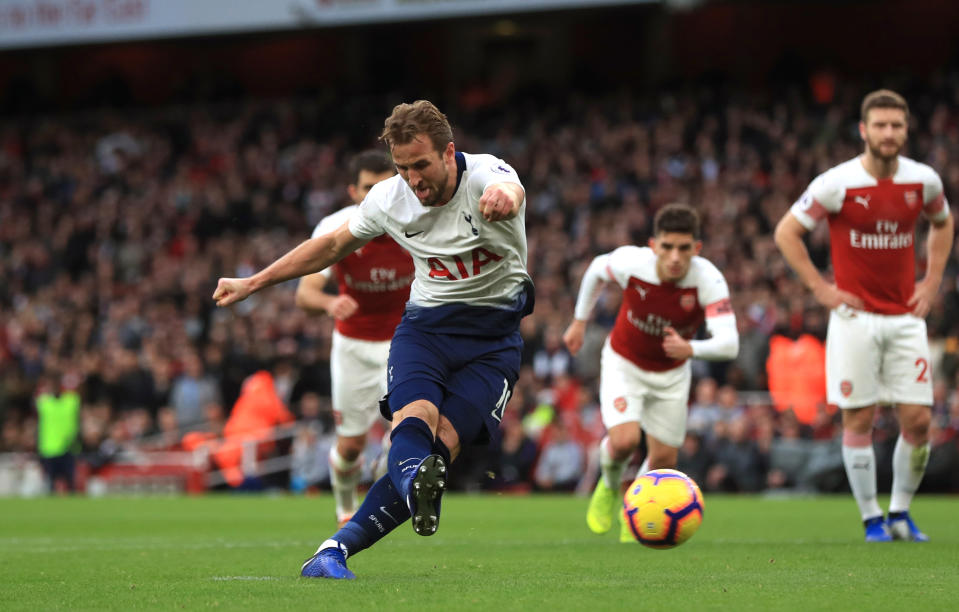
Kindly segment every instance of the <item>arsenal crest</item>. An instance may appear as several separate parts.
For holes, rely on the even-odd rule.
[[[905,204],[910,208],[914,208],[917,204],[919,200],[918,195],[916,191],[906,191],[904,194]]]
[[[627,402],[625,398],[621,396],[616,398],[613,403],[613,406],[617,411],[621,413],[625,411],[627,407]]]
[[[851,394],[853,390],[853,385],[851,381],[847,380],[843,380],[840,384],[840,390],[843,396],[848,398]]]
[[[692,294],[683,294],[680,298],[680,305],[682,309],[688,312],[693,310],[696,305],[696,296]]]

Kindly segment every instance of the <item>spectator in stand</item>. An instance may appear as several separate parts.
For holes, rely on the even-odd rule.
[[[163,451],[172,451],[181,450],[181,446],[180,441],[181,435],[176,418],[176,412],[171,408],[166,406],[159,409],[156,421],[156,430],[151,447],[153,449]]]
[[[541,491],[571,491],[575,489],[583,473],[584,452],[582,448],[572,437],[567,426],[562,418],[557,418],[550,427],[550,437],[542,449],[535,469],[534,478],[537,489]]]
[[[690,407],[687,422],[687,431],[691,431],[700,436],[707,435],[712,432],[715,423],[720,419],[721,413],[720,408],[716,400],[717,384],[713,378],[706,377],[699,380],[695,385],[694,400]]]
[[[531,477],[537,456],[537,450],[536,443],[526,435],[522,423],[514,413],[508,411],[504,417],[502,425],[502,438],[499,446],[498,465],[495,478],[491,486],[496,490],[515,491],[528,491]]]
[[[726,384],[720,387],[717,392],[717,403],[719,410],[719,421],[730,424],[743,417],[745,413],[745,407],[741,402],[737,390],[731,385]]]
[[[566,376],[571,370],[572,358],[562,341],[562,331],[556,327],[548,326],[544,334],[542,346],[534,352],[532,360],[534,376],[549,381]]]
[[[186,353],[184,360],[184,372],[174,381],[171,391],[171,405],[175,411],[179,425],[185,428],[197,426],[205,422],[204,407],[211,403],[220,404],[220,397],[216,382],[211,376],[204,371],[203,363],[195,352],[190,351]]]
[[[799,422],[789,411],[781,413],[779,425],[779,435],[772,441],[770,451],[770,463],[767,475],[767,487],[771,489],[780,489],[790,487],[794,487],[802,481],[808,460],[809,450],[808,441],[803,439]]]
[[[959,489],[959,436],[955,429],[943,428],[941,422],[933,421],[930,428],[930,436],[932,443],[932,448],[921,490],[927,492],[947,492]]]
[[[2,431],[0,434],[0,453],[10,453],[19,451],[20,434],[20,428],[18,423],[12,418],[8,418],[3,422]]]
[[[679,450],[676,469],[685,473],[697,483],[706,483],[705,478],[708,470],[713,461],[712,455],[703,443],[701,435],[692,431],[688,431],[683,443]]]
[[[298,426],[293,442],[291,455],[292,461],[290,472],[290,489],[295,493],[315,493],[322,482],[330,480],[330,469],[327,458],[331,446],[329,436],[324,436],[315,422]]]
[[[750,424],[744,416],[739,416],[729,423],[729,437],[721,442],[715,454],[716,463],[710,467],[705,480],[705,488],[710,491],[737,492],[757,492],[765,487],[765,475],[767,470],[768,458],[762,454],[756,442],[750,438]]]

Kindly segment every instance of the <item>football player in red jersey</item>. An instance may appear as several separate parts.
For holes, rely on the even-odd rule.
[[[296,291],[296,305],[310,312],[327,313],[336,320],[330,359],[333,408],[337,439],[329,455],[331,482],[338,524],[342,525],[353,515],[357,506],[357,488],[361,475],[362,455],[371,426],[379,418],[378,401],[386,392],[386,366],[392,335],[403,314],[413,276],[413,263],[408,253],[387,236],[380,236],[328,269],[303,277]],[[341,226],[376,183],[394,176],[395,170],[389,155],[379,150],[367,150],[355,156],[350,165],[349,197],[353,203],[321,220],[312,235],[321,235]],[[337,280],[338,294],[331,294],[324,291],[332,271]]]
[[[885,88],[868,94],[862,102],[859,130],[865,146],[863,153],[818,175],[776,227],[775,240],[784,257],[819,303],[830,310],[826,363],[828,401],[842,408],[843,434],[842,453],[847,476],[864,523],[866,542],[884,542],[893,540],[928,541],[909,516],[909,506],[923,476],[928,459],[932,396],[932,375],[925,320],[938,289],[953,240],[953,221],[944,197],[941,178],[931,167],[900,155],[908,135],[909,109],[904,97]],[[877,502],[876,468],[871,432],[878,403],[894,403],[901,431],[893,455],[893,481],[888,520]],[[811,262],[802,237],[824,218],[828,221],[834,281],[824,278]],[[925,276],[917,283],[915,276],[915,225],[921,213],[930,221]]]
[[[600,392],[601,414],[607,433],[600,445],[601,473],[587,510],[587,525],[595,534],[608,532],[621,497],[621,476],[626,463],[639,446],[642,429],[646,434],[649,453],[639,473],[649,469],[674,468],[685,433],[691,373],[689,359],[730,360],[738,353],[738,335],[727,284],[721,272],[705,258],[700,257],[699,220],[693,208],[675,203],[662,208],[654,218],[654,236],[647,247],[625,246],[595,258],[583,276],[573,320],[564,334],[565,343],[574,356],[582,347],[586,324],[604,282],[616,282],[624,291],[618,317],[602,351]],[[701,340],[692,340],[704,322],[712,337]],[[634,541],[623,523],[620,541]]]

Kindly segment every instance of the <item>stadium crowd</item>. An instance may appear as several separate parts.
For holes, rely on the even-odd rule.
[[[82,400],[79,439],[86,462],[99,466],[120,448],[179,449],[183,432],[221,430],[247,376],[262,369],[271,371],[279,397],[307,427],[292,443],[298,489],[323,482],[322,440],[331,434],[328,360],[332,320],[309,316],[294,306],[294,283],[287,283],[228,310],[217,310],[210,298],[217,277],[250,275],[308,236],[317,221],[346,202],[345,165],[351,154],[370,145],[393,100],[384,98],[357,103],[303,98],[197,104],[156,109],[104,110],[0,121],[0,452],[34,452],[37,438],[36,392],[44,385],[78,389]],[[688,434],[678,465],[709,490],[748,491],[789,488],[836,490],[846,486],[836,435],[838,416],[824,405],[803,420],[769,400],[766,363],[772,336],[824,338],[824,312],[789,272],[772,241],[771,228],[816,174],[862,150],[855,124],[863,87],[845,82],[819,101],[803,83],[779,91],[731,92],[709,89],[557,99],[519,98],[508,109],[448,102],[458,150],[496,153],[516,168],[526,187],[530,272],[536,284],[536,311],[524,321],[524,370],[509,407],[500,448],[474,456],[452,475],[461,489],[589,490],[596,473],[595,447],[603,432],[597,404],[598,351],[619,307],[616,288],[601,296],[583,353],[572,359],[560,338],[572,315],[578,281],[592,256],[625,244],[646,244],[654,211],[669,201],[691,202],[703,216],[704,254],[722,270],[729,284],[741,334],[741,354],[732,364],[695,364]],[[937,379],[932,453],[924,488],[959,491],[959,290],[959,257],[953,255],[929,323]],[[947,101],[959,100],[959,77],[903,92],[914,105],[909,154],[940,172],[949,201],[959,200],[959,113]],[[809,239],[810,252],[821,269],[828,266],[828,232],[823,224]],[[895,439],[894,422],[885,411],[877,424],[888,453]]]

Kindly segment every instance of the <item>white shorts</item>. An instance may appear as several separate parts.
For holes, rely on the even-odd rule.
[[[638,422],[647,434],[670,446],[680,447],[685,437],[691,370],[689,362],[670,370],[659,372],[644,371],[611,349],[608,338],[602,350],[601,361],[600,399],[602,420],[607,430],[617,425],[630,422]]]
[[[858,408],[884,403],[932,405],[932,381],[931,362],[925,321],[910,314],[896,315],[883,315],[856,310],[842,306],[831,311],[826,342],[826,366],[827,400],[841,408]]]
[[[385,395],[387,386],[386,370],[390,341],[371,341],[349,338],[334,330],[332,336],[330,363],[331,370],[332,404],[337,436],[357,436],[366,434],[375,421],[381,417],[379,410],[379,400]]]

